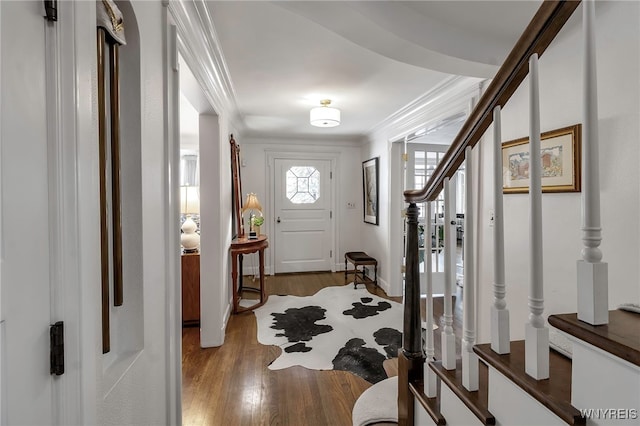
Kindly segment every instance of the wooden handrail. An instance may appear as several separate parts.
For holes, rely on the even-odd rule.
[[[511,97],[528,73],[528,61],[530,56],[536,52],[540,57],[578,6],[581,1],[546,1],[542,4],[501,67],[447,151],[428,182],[422,189],[405,190],[404,194],[406,203],[418,203],[426,201],[434,201],[442,190],[444,178],[453,176],[464,160],[464,152],[467,146],[473,147],[478,142],[492,122],[492,113],[494,108],[499,105],[503,107]]]

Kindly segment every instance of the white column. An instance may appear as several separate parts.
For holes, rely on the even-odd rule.
[[[492,350],[499,354],[510,353],[509,311],[506,307],[505,267],[503,199],[503,175],[502,152],[501,119],[501,107],[497,106],[493,112],[494,141],[493,146],[494,172],[494,283],[493,287],[494,295],[494,301],[491,311],[491,344]]]
[[[525,335],[525,369],[527,374],[538,380],[549,378],[549,331],[545,324],[545,320],[542,315],[544,308],[543,283],[542,213],[541,202],[542,197],[541,184],[540,129],[538,66],[538,54],[533,54],[529,61],[530,95],[530,163],[529,167],[530,185],[530,273],[529,296],[529,321],[526,326]]]
[[[450,233],[452,228],[451,223],[451,213],[450,182],[449,178],[445,178],[443,186],[444,188],[444,201],[445,209],[443,218],[444,222],[444,239],[445,243],[444,248],[445,269],[444,274],[445,278],[444,291],[444,302],[443,329],[441,336],[442,363],[444,368],[448,370],[452,370],[456,368],[456,361],[455,338],[453,328],[452,282],[455,278],[455,272],[452,268],[451,262],[449,261],[451,250],[455,250],[451,243]]]
[[[465,151],[465,199],[466,207],[464,225],[464,291],[462,353],[462,384],[469,391],[477,391],[479,386],[478,357],[473,351],[476,336],[475,329],[475,292],[474,259],[473,249],[474,245],[474,214],[472,178],[473,173],[472,160],[472,147],[467,147]]]
[[[582,195],[582,238],[584,246],[582,250],[582,260],[577,261],[578,295],[578,319],[593,325],[608,324],[608,263],[601,262],[602,253],[599,248],[601,241],[600,202],[599,153],[596,63],[594,24],[595,7],[593,1],[584,1],[583,6],[584,52],[584,66],[583,137],[582,180],[583,184]]]
[[[424,391],[426,396],[434,399],[437,395],[437,377],[435,373],[428,365],[430,362],[435,360],[433,321],[433,299],[432,278],[431,221],[431,202],[425,202],[425,221],[424,225],[425,247],[424,263],[425,263],[426,313],[425,347],[426,363],[424,370]]]

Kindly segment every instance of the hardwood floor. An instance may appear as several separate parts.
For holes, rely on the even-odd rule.
[[[183,406],[183,425],[350,425],[353,405],[362,392],[372,385],[365,380],[346,371],[319,371],[296,367],[273,371],[266,367],[279,355],[280,349],[274,346],[265,346],[258,343],[255,316],[252,312],[232,315],[227,326],[225,342],[221,347],[203,349],[199,348],[199,328],[183,328]],[[285,274],[267,277],[267,294],[310,295],[327,286],[344,285],[344,273]],[[388,298],[383,291],[368,283],[367,289],[378,296]],[[399,302],[402,298],[389,298]],[[386,370],[393,371],[392,365]],[[439,337],[435,342],[439,347]]]

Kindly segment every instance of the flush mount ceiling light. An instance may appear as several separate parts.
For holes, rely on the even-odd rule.
[[[321,107],[317,107],[310,110],[310,124],[317,127],[334,127],[340,124],[341,115],[340,110],[335,108],[329,107],[332,101],[328,99],[320,100]]]

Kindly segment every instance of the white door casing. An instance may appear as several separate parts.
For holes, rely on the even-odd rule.
[[[273,249],[275,253],[275,273],[318,271],[332,270],[332,261],[333,255],[331,225],[333,219],[332,206],[331,164],[330,160],[306,159],[276,159],[274,166],[274,207],[275,221]]]

